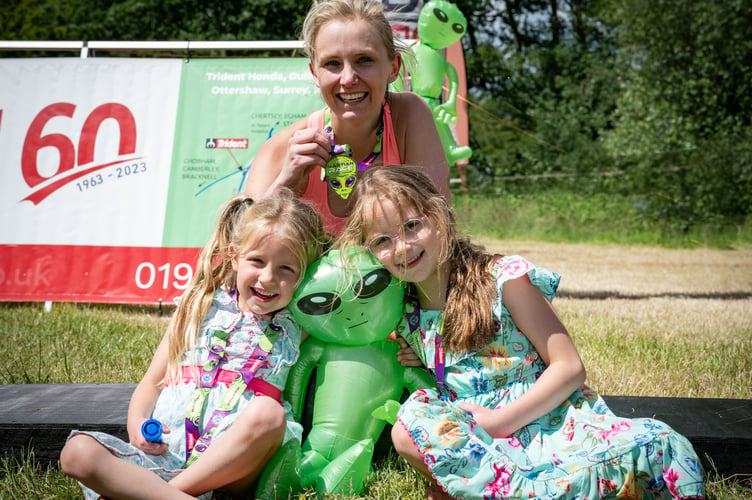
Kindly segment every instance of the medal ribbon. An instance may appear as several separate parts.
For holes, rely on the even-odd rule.
[[[243,365],[207,422],[202,433],[198,429],[208,393],[215,384],[220,365],[226,358],[226,346],[229,336],[229,332],[215,331],[210,346],[209,358],[202,367],[198,385],[194,391],[186,411],[185,425],[186,445],[186,467],[193,463],[209,446],[219,424],[237,405],[242,394],[247,390],[257,371],[267,357],[279,334],[281,329],[270,321],[263,335],[250,356]]]

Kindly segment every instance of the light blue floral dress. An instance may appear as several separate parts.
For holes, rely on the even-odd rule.
[[[118,457],[149,469],[167,481],[183,471],[186,458],[186,445],[185,426],[186,408],[196,387],[195,381],[187,381],[163,387],[152,416],[172,431],[162,437],[169,445],[168,454],[161,456],[149,455],[132,445],[108,434],[97,432],[72,431],[69,438],[77,434],[86,434],[94,438]],[[226,349],[226,359],[220,369],[238,371],[253,351],[266,329],[270,317],[243,312],[239,308],[236,299],[223,287],[216,292],[209,312],[201,327],[200,335],[194,352],[186,353],[183,366],[201,366],[208,358],[208,347],[215,331],[219,330],[230,333]],[[254,376],[271,384],[280,390],[284,390],[290,368],[298,360],[301,337],[300,328],[286,308],[273,315],[272,322],[281,329],[271,351]],[[212,439],[216,440],[234,421],[237,416],[256,395],[253,390],[247,390],[242,395],[234,410],[221,421]],[[202,423],[208,418],[220,402],[227,389],[226,384],[218,383],[212,388],[207,397]],[[302,435],[302,426],[294,421],[290,405],[283,401],[287,417],[287,427],[284,442],[295,439],[300,443]],[[90,500],[99,498],[98,494],[82,485],[85,497]],[[211,498],[211,491],[200,498]]]
[[[497,409],[519,397],[530,388],[546,367],[532,344],[516,326],[501,300],[504,282],[526,275],[551,301],[559,284],[559,275],[533,265],[518,255],[500,258],[493,270],[497,283],[497,296],[493,306],[497,332],[496,339],[480,351],[457,356],[447,351],[445,357],[445,383],[449,401],[442,400],[434,389],[415,391],[401,407],[398,420],[408,431],[435,479],[450,494],[460,499],[533,498],[558,499],[632,498],[637,499],[672,498],[704,495],[702,467],[689,441],[662,422],[652,419],[629,419],[615,416],[597,394],[585,386],[576,391],[556,409],[505,438],[493,439],[456,403],[467,402]],[[413,328],[412,336],[404,321],[398,331],[421,354],[429,369],[435,369],[436,326],[441,312],[420,310],[420,329]]]

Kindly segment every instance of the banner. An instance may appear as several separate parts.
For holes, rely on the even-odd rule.
[[[0,301],[52,301],[122,303],[156,303],[180,296],[192,276],[194,263],[215,225],[218,207],[242,188],[258,148],[272,133],[323,106],[304,58],[154,60],[117,58],[41,59],[0,59],[0,263]]]

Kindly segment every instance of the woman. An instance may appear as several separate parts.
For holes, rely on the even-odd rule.
[[[414,94],[388,92],[388,85],[398,78],[406,48],[395,40],[381,2],[370,0],[331,0],[314,3],[304,22],[302,34],[310,60],[309,64],[315,83],[320,89],[326,108],[289,126],[269,139],[259,150],[249,174],[246,190],[255,199],[271,195],[280,187],[286,186],[315,206],[324,220],[325,229],[336,235],[341,231],[349,212],[349,194],[360,173],[375,165],[413,164],[424,167],[447,201],[451,198],[448,183],[448,165],[432,114],[422,98]]]

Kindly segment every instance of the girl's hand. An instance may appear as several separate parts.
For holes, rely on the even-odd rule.
[[[415,367],[422,368],[423,364],[418,356],[405,340],[394,332],[392,332],[387,339],[399,343],[400,348],[397,354],[397,359],[403,366],[410,367]]]
[[[146,440],[140,432],[139,432],[129,438],[132,445],[151,455],[164,455],[167,453],[169,446],[163,436],[170,434],[170,429],[163,425],[162,432],[163,437],[161,443],[155,443]],[[138,428],[140,429],[140,424]]]
[[[482,406],[464,402],[459,404],[459,407],[466,411],[492,438],[505,438],[512,434],[515,430],[506,429],[504,425],[505,421],[501,417],[501,411],[487,408]]]

